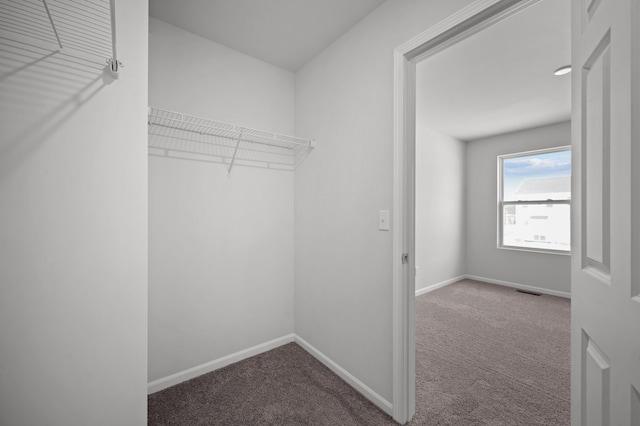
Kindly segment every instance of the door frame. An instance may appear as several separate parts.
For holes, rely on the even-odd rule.
[[[415,414],[415,343],[414,320],[415,284],[415,131],[416,63],[536,3],[541,0],[476,0],[466,7],[396,48],[394,52],[394,125],[393,145],[394,149],[393,200],[393,419],[403,425]]]

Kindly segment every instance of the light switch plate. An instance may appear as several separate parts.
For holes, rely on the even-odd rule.
[[[382,210],[380,211],[379,212],[379,230],[384,231],[388,231],[390,230],[389,223],[389,211],[387,210]]]

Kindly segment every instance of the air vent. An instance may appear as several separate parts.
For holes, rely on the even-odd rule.
[[[522,293],[536,296],[540,296],[542,294],[540,293],[524,290],[518,289],[515,291]]]

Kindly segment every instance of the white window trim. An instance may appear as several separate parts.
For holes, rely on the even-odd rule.
[[[557,147],[526,151],[501,155],[497,157],[498,194],[497,199],[497,249],[531,252],[548,254],[571,255],[571,250],[560,250],[515,246],[505,245],[503,242],[503,214],[505,205],[520,205],[543,204],[568,204],[571,208],[571,200],[562,199],[558,200],[520,201],[503,201],[504,192],[503,177],[503,160],[513,158],[523,157],[538,154],[544,154],[563,151],[571,151],[571,144]]]

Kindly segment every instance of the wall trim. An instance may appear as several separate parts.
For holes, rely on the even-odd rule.
[[[272,340],[231,354],[188,369],[153,381],[147,384],[147,393],[151,394],[199,376],[216,370],[245,359],[276,348],[283,345],[294,341],[294,334],[289,334]]]
[[[299,336],[295,335],[294,341],[347,383],[386,413],[391,416],[393,413],[393,408],[392,404],[374,391],[323,353]]]
[[[429,286],[419,289],[415,291],[415,297],[435,290],[465,279],[467,278],[467,275],[461,275]]]
[[[510,287],[518,289],[536,292],[570,299],[571,295],[570,293],[538,287],[516,283],[507,281],[499,280],[467,274],[464,278],[467,279],[499,285]]]

